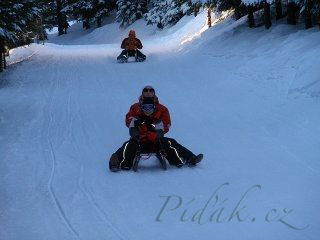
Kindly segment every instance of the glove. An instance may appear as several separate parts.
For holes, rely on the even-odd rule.
[[[141,124],[143,125],[138,126],[139,134],[142,135],[146,135],[148,130],[146,124]]]
[[[162,130],[156,130],[157,138],[160,139],[163,137],[164,137],[164,131]]]
[[[155,132],[149,132],[151,131],[147,132],[147,138],[148,140],[153,142],[156,141],[157,137],[157,133]]]
[[[148,141],[147,135],[139,135],[139,142],[144,142]]]
[[[138,128],[134,127],[130,127],[132,128],[129,128],[129,135],[133,138],[139,140],[139,136],[140,134]]]

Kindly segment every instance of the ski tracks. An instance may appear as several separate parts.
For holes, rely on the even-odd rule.
[[[48,182],[48,190],[55,209],[58,214],[61,221],[71,235],[73,239],[87,239],[85,236],[89,235],[84,221],[79,227],[79,223],[72,223],[69,209],[66,213],[66,207],[70,203],[64,203],[65,200],[61,201],[56,191],[62,187],[61,182],[56,177],[58,172],[61,152],[65,156],[64,150],[69,147],[72,152],[72,168],[78,169],[78,174],[70,177],[77,178],[78,186],[70,191],[81,192],[83,196],[80,200],[88,212],[94,212],[97,217],[105,227],[113,232],[110,237],[110,232],[97,232],[97,234],[107,238],[124,240],[128,239],[112,222],[105,211],[95,199],[93,195],[85,185],[85,164],[91,153],[87,153],[86,149],[89,147],[90,151],[95,151],[90,141],[90,134],[88,134],[87,127],[95,123],[89,120],[84,110],[85,103],[80,102],[83,93],[82,90],[88,87],[88,82],[79,70],[79,66],[84,66],[88,65],[87,61],[82,59],[84,56],[69,56],[67,60],[58,55],[60,54],[55,52],[52,58],[43,62],[43,69],[50,69],[51,75],[43,84],[44,94],[45,103],[43,107],[43,129],[41,138],[43,153],[50,167],[50,176]],[[96,90],[97,89],[104,87],[102,83],[98,81],[93,83]],[[69,159],[63,159],[63,165]],[[64,67],[66,61],[68,68]],[[64,171],[68,171],[68,169],[60,169]],[[100,231],[97,227],[95,231]]]
[[[81,164],[80,175],[78,183],[79,187],[90,203],[94,209],[99,218],[103,221],[106,226],[111,229],[120,240],[124,240],[129,238],[124,236],[118,228],[111,221],[106,213],[94,198],[92,193],[87,189],[85,185],[84,172],[84,161],[87,156],[81,153],[80,149],[74,137],[73,138],[73,146],[78,154],[80,160],[81,158]],[[86,119],[86,114],[83,112],[84,106],[79,103],[80,95],[81,95],[80,91],[79,86],[82,81],[86,82],[86,79],[82,79],[81,77],[76,80],[80,81],[76,84],[73,84],[73,89],[78,85],[77,98],[76,96],[75,106],[77,115],[77,119],[79,120],[81,128],[80,128],[83,135],[85,142],[84,146],[89,147],[93,153],[95,151],[90,141],[89,142],[90,136],[87,131],[84,119]],[[98,79],[95,84],[91,84],[99,88],[105,88]],[[84,61],[81,61],[82,62],[77,64],[79,66],[88,64]],[[75,81],[73,77],[73,81]],[[96,89],[96,93],[98,92]],[[93,124],[95,123],[90,123]]]
[[[47,104],[44,108],[44,114],[46,117],[45,123],[47,123],[46,130],[44,131],[43,142],[46,142],[47,146],[49,149],[49,155],[47,151],[44,156],[47,156],[47,159],[51,159],[51,172],[50,177],[48,183],[48,188],[54,204],[57,211],[59,215],[61,220],[68,230],[73,236],[74,239],[80,239],[79,234],[72,225],[64,210],[61,203],[56,194],[54,186],[54,182],[57,169],[57,161],[55,153],[55,149],[50,136],[54,131],[54,125],[53,102],[55,94],[59,87],[59,77],[60,79],[59,72],[59,59],[56,57],[50,62],[51,68],[54,74],[50,79],[50,86],[47,92]]]

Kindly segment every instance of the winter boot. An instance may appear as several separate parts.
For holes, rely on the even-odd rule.
[[[138,62],[142,62],[146,60],[146,57],[144,56],[136,56],[136,61]]]
[[[178,168],[179,168],[183,167],[183,163],[180,163],[175,166]]]
[[[126,55],[121,55],[117,57],[118,64],[119,63],[124,63],[128,62],[128,56]]]
[[[193,156],[186,161],[186,164],[190,167],[196,166],[203,158],[203,154],[199,154],[199,155],[196,156],[196,155]]]
[[[116,172],[120,170],[120,164],[116,153],[112,154],[112,155],[109,161],[109,167],[110,171],[115,172]]]

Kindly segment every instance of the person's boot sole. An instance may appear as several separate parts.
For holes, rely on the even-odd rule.
[[[197,158],[195,158],[193,163],[189,163],[188,166],[190,167],[194,167],[195,166],[202,161],[203,157],[203,154],[200,154],[195,157]]]
[[[109,162],[109,167],[110,171],[115,172],[120,171],[120,168],[118,159],[116,154],[115,153],[113,154],[112,155]]]

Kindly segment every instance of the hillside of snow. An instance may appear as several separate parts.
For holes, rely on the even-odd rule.
[[[214,18],[212,28],[206,28],[206,12],[195,17],[186,17],[173,27],[159,31],[153,26],[146,26],[142,19],[126,30],[119,29],[118,23],[111,22],[98,29],[83,31],[80,24],[73,25],[67,35],[59,37],[52,34],[48,43],[12,50],[8,70],[0,75],[0,240],[112,239],[145,240],[208,239],[231,240],[281,240],[317,240],[320,233],[318,216],[320,196],[318,189],[320,177],[320,74],[318,69],[320,64],[320,31],[315,28],[307,30],[280,22],[268,30],[262,28],[248,29],[245,18],[235,21],[225,15]],[[128,130],[124,124],[124,117],[132,103],[136,102],[145,84],[153,85],[160,101],[170,109],[172,126],[168,135],[194,152],[204,154],[204,160],[195,168],[170,168],[164,172],[154,157],[141,162],[140,171],[111,173],[108,169],[108,158],[129,138]],[[142,50],[148,58],[144,63],[117,64],[116,58],[119,54],[121,41],[128,33],[129,29],[135,29],[144,46]]]

